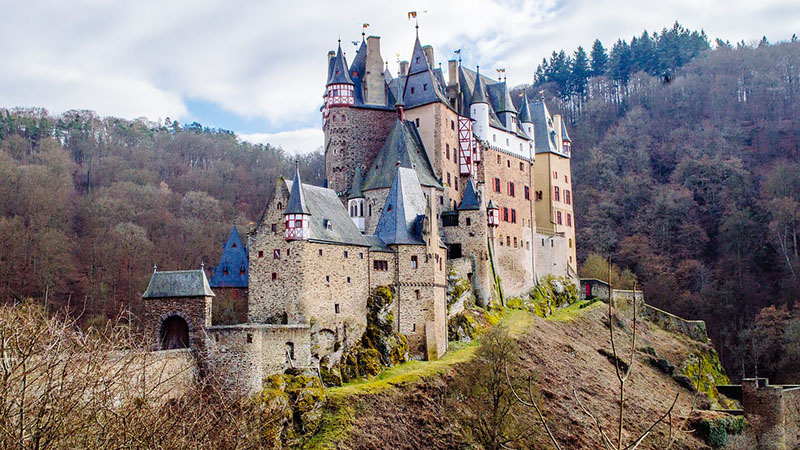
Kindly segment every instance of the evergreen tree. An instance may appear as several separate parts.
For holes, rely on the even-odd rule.
[[[562,49],[561,51],[552,53],[547,69],[545,71],[547,81],[555,83],[559,93],[562,98],[567,98],[570,94],[569,87],[571,59],[567,57],[565,52]]]
[[[758,45],[758,48],[761,48],[769,46],[769,42],[766,36],[763,36],[761,40]]]
[[[569,83],[571,92],[582,97],[586,94],[586,87],[588,79],[590,75],[590,69],[588,57],[582,46],[579,46],[574,55],[570,69],[570,78]]]
[[[543,58],[542,63],[538,65],[534,75],[533,85],[536,86],[542,85],[548,81],[547,77],[549,69],[549,66],[546,58]]]
[[[597,76],[604,75],[606,72],[608,60],[608,55],[600,40],[596,39],[593,44],[591,52],[591,76]]]
[[[627,83],[631,73],[632,66],[631,49],[627,42],[620,39],[613,46],[609,56],[608,69],[608,73],[611,79],[623,84]]]
[[[631,53],[632,73],[641,71],[651,74],[657,73],[658,69],[657,60],[655,56],[655,43],[646,30],[645,30],[639,38],[634,37],[630,43]]]

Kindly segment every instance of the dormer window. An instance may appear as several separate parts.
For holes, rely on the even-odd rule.
[[[416,57],[416,63],[419,63],[420,61],[420,57]]]
[[[236,243],[233,243],[232,246],[234,248],[238,247],[237,246]]]
[[[427,83],[424,83],[423,86],[423,90],[426,91],[427,91]]]
[[[415,90],[415,88],[413,87],[411,87],[411,94],[414,94]]]

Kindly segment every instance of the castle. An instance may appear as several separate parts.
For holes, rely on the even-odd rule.
[[[146,312],[142,322],[157,348],[192,347],[202,351],[211,363],[233,383],[256,390],[264,376],[291,367],[314,367],[359,341],[366,327],[367,299],[374,288],[388,285],[394,292],[394,329],[407,337],[412,358],[437,359],[447,351],[447,285],[450,274],[459,274],[469,281],[478,304],[502,303],[504,297],[526,292],[547,274],[577,280],[572,184],[570,168],[571,143],[561,116],[550,114],[542,99],[532,102],[523,94],[516,105],[505,80],[494,80],[453,60],[448,61],[447,79],[435,61],[433,48],[416,38],[410,61],[402,61],[397,77],[384,68],[379,37],[362,35],[361,45],[349,66],[341,47],[327,55],[328,75],[321,108],[325,158],[325,187],[304,184],[296,167],[293,180],[279,179],[273,196],[243,246],[235,227],[209,284],[204,271],[155,271],[143,298]],[[211,309],[218,291],[247,300],[247,322],[234,325],[211,325]]]

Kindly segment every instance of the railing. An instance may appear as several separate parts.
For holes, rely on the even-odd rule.
[[[551,228],[544,228],[536,227],[535,231],[537,234],[541,234],[549,236],[557,236],[562,237],[566,234],[563,232],[558,232]]]

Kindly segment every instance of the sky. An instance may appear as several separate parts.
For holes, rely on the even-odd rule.
[[[537,64],[554,50],[573,51],[579,44],[588,50],[596,37],[609,49],[615,40],[671,26],[676,20],[688,29],[704,29],[711,39],[752,42],[766,35],[771,42],[786,40],[800,31],[800,4],[795,0],[675,0],[671,1],[591,0],[450,0],[391,2],[373,1],[273,1],[147,0],[125,1],[85,0],[0,0],[0,107],[43,107],[55,114],[74,109],[94,110],[100,115],[163,121],[167,119],[236,131],[243,140],[277,145],[292,153],[311,152],[323,145],[320,108],[327,72],[327,53],[340,39],[349,64],[353,58],[365,22],[367,35],[381,36],[382,56],[396,74],[398,59],[410,59],[414,41],[414,22],[407,19],[409,10],[418,12],[420,42],[434,45],[436,62],[446,66],[458,48],[464,64],[492,75],[497,68],[505,68],[510,85],[530,83]]]

